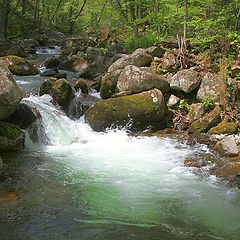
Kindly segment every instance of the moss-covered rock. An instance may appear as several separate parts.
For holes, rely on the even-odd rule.
[[[24,149],[25,136],[23,132],[17,127],[16,126],[9,123],[4,122],[0,122],[0,143],[1,141],[0,147],[0,151],[16,151]]]
[[[208,134],[228,134],[228,135],[237,133],[238,131],[238,124],[234,122],[229,122],[226,120],[223,121],[216,126],[212,128],[208,131]]]
[[[22,90],[17,84],[15,80],[13,79],[12,75],[8,69],[7,67],[7,63],[4,61],[0,61],[0,120],[4,119],[10,116],[16,109],[24,94]]]
[[[42,85],[41,85],[39,93],[40,95],[47,94],[51,95],[56,102],[61,106],[66,113],[68,112],[68,108],[71,101],[74,97],[74,90],[70,83],[65,79],[47,78],[49,79],[46,79]]]
[[[34,75],[38,74],[38,71],[36,67],[31,64],[31,63],[20,57],[11,55],[9,56],[1,57],[0,60],[7,60],[11,63],[10,64],[8,67],[12,74],[21,76]]]
[[[102,82],[100,90],[100,95],[102,99],[107,99],[111,97],[115,92],[116,90],[117,82],[122,71],[123,70],[117,70],[113,72],[110,72],[106,73],[102,80]]]
[[[81,90],[82,93],[87,94],[89,93],[88,86],[85,80],[81,79],[79,79],[74,85],[75,90],[77,91]]]
[[[164,98],[160,90],[156,89],[148,91],[138,94],[104,100],[98,102],[90,109],[85,113],[85,118],[91,127],[96,131],[103,131],[107,128],[113,126],[124,126],[131,122],[130,128],[134,130],[142,130],[150,126],[159,127],[161,126],[161,122],[164,120],[166,112],[166,106]]]
[[[217,106],[209,113],[205,115],[201,118],[193,122],[190,126],[188,130],[189,133],[200,132],[200,133],[205,132],[206,132],[211,128],[217,125],[221,120],[220,114],[221,112],[221,108],[218,106]]]

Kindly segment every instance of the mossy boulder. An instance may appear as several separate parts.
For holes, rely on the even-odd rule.
[[[229,121],[225,119],[225,120],[220,123],[216,126],[212,128],[208,131],[208,134],[228,134],[228,135],[237,133],[238,131],[238,124],[234,122],[227,122]]]
[[[20,76],[34,75],[38,74],[38,69],[29,62],[22,58],[17,56],[10,55],[10,56],[1,57],[0,60],[5,60],[9,61],[10,65],[8,67],[12,74]]]
[[[75,93],[75,91],[69,82],[65,79],[47,78],[49,79],[46,79],[42,85],[41,85],[39,93],[40,95],[47,94],[51,95],[56,102],[61,106],[66,113],[68,112],[68,108],[71,101],[75,96],[74,91]]]
[[[129,127],[133,130],[142,130],[148,127],[161,127],[161,124],[164,119],[166,115],[166,104],[163,95],[160,90],[156,89],[151,90],[137,94],[104,100],[98,102],[91,108],[85,113],[85,119],[89,124],[93,130],[98,131],[103,131],[107,128],[114,126],[125,126],[130,123],[131,123]]]
[[[190,126],[188,130],[189,133],[200,132],[200,133],[204,133],[208,131],[211,128],[215,126],[219,123],[221,122],[221,116],[220,118],[221,108],[218,106],[217,106],[209,113],[205,115],[201,118],[193,122]]]
[[[17,84],[15,80],[13,79],[12,75],[7,67],[8,64],[4,61],[0,61],[0,120],[4,119],[10,116],[16,109],[24,94],[22,90]]]
[[[87,94],[89,93],[88,86],[85,80],[81,79],[79,79],[74,85],[75,90],[77,91],[81,90],[81,93]]]
[[[199,86],[201,82],[201,79],[199,74],[197,71],[189,69],[185,69],[177,72],[170,80],[170,85],[171,89],[182,91],[186,93],[190,93],[191,92]]]
[[[17,127],[16,126],[9,123],[4,122],[0,122],[0,142],[1,142],[0,146],[0,150],[1,152],[6,151],[18,151],[24,149],[25,136],[23,132]]]
[[[108,72],[103,76],[102,81],[101,87],[100,90],[100,95],[102,99],[107,99],[111,97],[115,92],[116,90],[117,82],[122,71],[123,70],[117,70],[113,72]]]
[[[160,89],[163,94],[168,93],[169,93],[170,89],[169,84],[167,80],[164,76],[160,75],[159,75],[154,72],[149,68],[145,67],[140,68],[133,65],[127,65],[123,70],[118,79],[117,84],[117,88],[118,92],[126,92],[137,93],[146,91],[155,88]]]
[[[147,49],[140,49],[142,48],[138,49],[131,54],[120,58],[117,60],[109,67],[108,72],[113,72],[117,70],[122,69],[129,65],[132,65],[140,67],[149,67],[153,59],[153,56],[149,53]]]

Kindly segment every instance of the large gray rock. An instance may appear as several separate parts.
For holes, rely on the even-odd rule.
[[[98,131],[103,131],[107,128],[117,126],[124,126],[131,123],[129,127],[133,130],[142,130],[148,127],[156,127],[160,128],[163,121],[166,116],[166,104],[163,96],[160,90],[156,89],[151,90],[137,94],[103,100],[98,102],[91,108],[85,113],[85,119],[89,124],[93,130]]]
[[[7,63],[4,61],[0,61],[0,120],[4,119],[11,115],[16,109],[23,96],[23,92],[16,82],[13,78],[10,72],[7,67]]]
[[[117,60],[109,67],[108,72],[113,72],[119,69],[122,69],[129,65],[132,65],[140,67],[150,66],[151,62],[152,62],[153,56],[145,49],[137,49],[136,51],[129,55],[122,57]]]
[[[118,80],[120,75],[122,71],[120,69],[113,72],[108,72],[103,76],[100,91],[100,95],[102,99],[106,99],[109,98],[115,93]]]
[[[233,156],[237,156],[239,153],[239,149],[233,136],[229,136],[225,137],[221,140],[217,142],[216,146],[214,147],[216,151],[217,151],[223,156],[229,156],[229,157]]]
[[[193,70],[189,69],[184,69],[186,70],[181,70],[176,73],[170,80],[170,85],[171,89],[178,90],[182,91],[186,93],[190,93],[191,92],[199,86],[201,82],[201,79],[199,73]]]
[[[0,122],[0,152],[5,151],[18,151],[24,149],[25,136],[23,132],[17,127],[9,123],[4,122]]]
[[[218,77],[218,75],[213,73],[208,72],[206,73],[205,73],[202,79],[201,84],[197,93],[197,97],[196,95],[198,101],[202,101],[205,97],[208,97],[216,103],[219,102],[220,88]]]
[[[194,121],[203,117],[205,113],[205,110],[202,104],[200,103],[194,103],[190,105],[189,109],[188,118],[190,123],[194,122]]]
[[[150,68],[141,68],[131,65],[129,65],[124,68],[121,74],[118,79],[117,84],[117,90],[120,92],[128,91],[132,93],[137,93],[146,91],[151,89],[156,88],[162,91],[162,93],[168,93],[170,90],[169,84],[166,78],[153,72]]]

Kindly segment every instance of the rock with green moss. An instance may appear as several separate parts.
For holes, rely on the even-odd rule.
[[[74,85],[75,90],[77,91],[81,90],[81,93],[87,94],[89,93],[88,86],[85,80],[83,79],[79,79]]]
[[[102,82],[100,90],[100,95],[102,99],[107,99],[111,97],[115,92],[116,90],[117,82],[122,71],[123,70],[117,70],[113,72],[109,72],[104,75],[102,79]]]
[[[208,134],[228,134],[226,135],[234,134],[238,132],[238,124],[234,122],[228,122],[226,119],[220,123],[216,126],[212,128],[208,131]]]
[[[1,141],[0,148],[0,152],[9,151],[18,151],[24,149],[25,136],[23,132],[17,127],[16,126],[9,123],[4,122],[0,122],[0,143]]]
[[[190,105],[189,108],[188,118],[190,123],[194,122],[195,120],[199,119],[204,116],[205,112],[205,110],[202,104],[200,103],[194,103]]]
[[[196,97],[198,101],[202,101],[207,97],[211,99],[214,103],[218,103],[219,102],[219,98],[221,91],[220,83],[219,82],[218,75],[213,73],[208,72],[203,74],[204,75],[203,77]],[[224,93],[224,96],[227,96],[227,93]]]
[[[149,68],[145,67],[139,67],[132,65],[127,65],[123,70],[117,81],[117,88],[118,92],[128,92],[137,93],[146,91],[155,88],[159,89],[164,94],[169,93],[170,89],[169,83],[165,77],[157,74]]]
[[[201,118],[193,122],[190,126],[188,130],[189,133],[200,132],[200,133],[204,133],[208,131],[211,128],[215,126],[222,121],[220,116],[221,112],[221,108],[218,106],[216,106],[211,112],[205,115]]]
[[[160,127],[166,115],[166,104],[163,96],[160,90],[156,89],[151,90],[137,94],[103,100],[98,102],[91,108],[85,113],[85,119],[89,124],[93,130],[98,131],[104,131],[106,128],[120,126],[125,126],[130,123],[130,128],[133,130],[142,130],[148,127]]]
[[[1,57],[0,60],[5,60],[9,61],[10,65],[8,67],[12,74],[20,76],[34,75],[38,74],[38,72],[37,68],[30,63],[24,59],[20,57],[11,55],[9,56]]]
[[[0,61],[0,120],[4,119],[10,116],[16,109],[24,94],[22,90],[17,84],[15,80],[13,79],[12,75],[8,69],[6,61]]]
[[[68,108],[70,103],[75,96],[74,94],[74,90],[70,83],[65,79],[64,79],[48,78],[50,79],[46,79],[42,85],[41,85],[39,93],[40,95],[47,94],[51,95],[56,102],[61,106],[66,113],[68,112]]]

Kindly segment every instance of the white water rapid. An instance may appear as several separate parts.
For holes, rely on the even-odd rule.
[[[184,160],[199,154],[204,155],[208,150],[206,146],[199,145],[192,147],[180,143],[175,139],[151,137],[137,137],[131,136],[124,130],[110,130],[104,133],[93,132],[88,125],[81,120],[77,121],[72,121],[53,105],[49,96],[45,95],[41,97],[31,96],[22,101],[27,104],[38,109],[42,116],[42,123],[51,144],[41,147],[45,161],[38,167],[36,175],[50,182],[58,185],[57,189],[42,185],[37,186],[38,190],[58,197],[58,191],[64,196],[66,190],[71,197],[72,204],[61,202],[61,206],[65,209],[71,223],[79,227],[79,231],[73,232],[70,239],[175,239],[197,239],[201,240],[216,239],[236,240],[240,235],[240,199],[238,190],[230,188],[212,177],[205,174],[197,175],[193,173],[192,169],[183,167]],[[49,198],[46,203],[57,208]],[[28,151],[33,151],[32,145],[28,145]],[[93,233],[93,237],[89,232],[89,228]],[[96,237],[93,232],[97,232]]]

